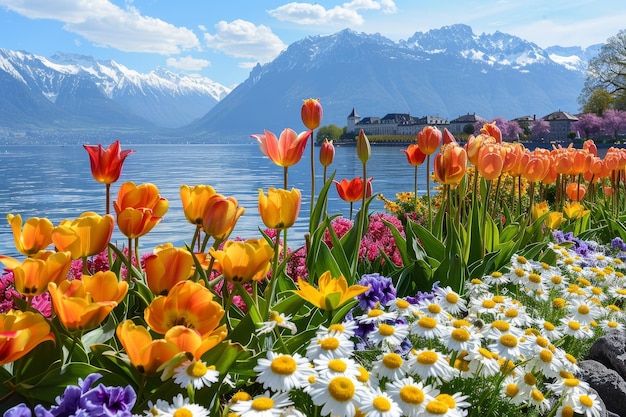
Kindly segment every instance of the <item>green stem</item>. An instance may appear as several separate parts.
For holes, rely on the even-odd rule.
[[[267,307],[266,312],[264,319],[268,319],[273,300],[275,296],[276,288],[278,277],[277,275],[279,259],[280,244],[279,243],[279,229],[276,232],[276,239],[274,247],[274,252],[272,270],[272,275],[268,286],[269,292],[266,296],[266,303]]]
[[[365,208],[367,189],[367,178],[366,163],[363,163],[363,183],[364,183],[362,195],[361,204],[360,215],[358,215],[357,236],[356,243],[356,247],[353,254],[353,261],[351,273],[350,282],[356,278],[357,269],[359,256],[361,240],[364,233],[365,217],[366,215]]]
[[[135,238],[135,245],[134,249],[135,253],[135,258],[137,265],[138,270],[141,272],[142,272],[142,268],[139,253],[139,246],[138,241],[139,243],[139,237]]]
[[[432,207],[431,203],[430,182],[430,155],[427,155],[427,173],[426,171],[427,179],[427,191],[428,207],[429,231],[432,232]]]
[[[418,209],[418,192],[417,194],[418,188],[418,183],[417,185],[418,177],[418,166],[416,165],[414,169],[414,212],[417,213]]]
[[[132,252],[133,254],[132,247],[132,238],[128,238],[128,247],[127,264],[127,268],[126,279],[130,286],[131,281],[132,269]]]
[[[192,250],[193,251],[196,244],[197,242],[198,246],[198,250],[200,250],[200,244],[199,239],[201,227],[201,225],[196,225],[196,227],[192,240],[190,247]]]
[[[88,265],[86,256],[83,256],[82,259],[82,274],[85,275],[89,275]]]
[[[311,129],[311,154],[310,158],[311,166],[311,203],[310,208],[312,211],[315,206],[315,171],[314,144],[314,140],[313,129]],[[309,232],[313,232],[310,229]]]
[[[110,214],[110,184],[106,183],[108,184],[105,184],[106,204],[106,214]]]

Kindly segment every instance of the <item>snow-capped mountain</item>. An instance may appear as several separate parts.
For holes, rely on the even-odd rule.
[[[143,74],[110,60],[103,61],[87,56],[60,53],[48,58],[35,55],[25,52],[0,49],[0,71],[29,90],[33,95],[41,95],[52,105],[51,110],[57,109],[60,113],[58,120],[76,113],[84,115],[95,112],[96,107],[108,111],[108,116],[114,117],[112,122],[149,125],[168,128],[180,127],[206,114],[215,104],[229,93],[229,89],[209,79],[192,75],[181,75],[159,68],[147,74]],[[86,95],[92,108],[85,110],[85,100],[81,99],[81,95]],[[82,117],[83,123],[90,123],[89,117]],[[63,110],[70,114],[63,114]],[[99,119],[106,120],[106,116]]]
[[[541,117],[559,109],[577,113],[577,99],[584,84],[586,63],[600,48],[575,49],[555,47],[548,51],[518,37],[499,32],[477,35],[467,25],[451,25],[423,33],[419,31],[408,39],[396,42],[377,34],[367,34],[346,30],[330,35],[308,37],[292,44],[273,61],[253,69],[248,79],[237,87],[205,116],[189,127],[197,132],[215,132],[222,136],[229,133],[244,135],[268,129],[279,131],[285,127],[297,128],[301,125],[299,109],[303,98],[319,98],[324,108],[324,124],[345,125],[347,116],[354,108],[361,117],[372,116],[381,117],[388,113],[408,113],[417,117],[438,115],[450,120],[468,113],[475,113],[487,119],[503,116],[508,119],[528,115]],[[246,115],[247,124],[240,123],[241,115]],[[256,105],[260,100],[266,104],[261,108]]]

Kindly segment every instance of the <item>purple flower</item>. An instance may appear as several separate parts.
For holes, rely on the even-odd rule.
[[[383,307],[396,298],[396,291],[394,286],[392,280],[377,273],[363,275],[359,283],[359,285],[371,287],[366,291],[358,296],[359,307],[364,311],[374,308],[379,302]]]
[[[125,388],[117,387],[107,387],[100,383],[97,387],[91,389],[82,395],[80,401],[81,408],[85,410],[89,416],[100,417],[132,417],[132,411],[136,398],[136,394],[129,385]]]
[[[30,408],[24,404],[20,404],[16,406],[15,406],[8,410],[3,414],[3,417],[31,417],[32,415]]]

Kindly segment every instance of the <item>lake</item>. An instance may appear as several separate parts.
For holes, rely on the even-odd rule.
[[[137,184],[149,182],[158,186],[161,195],[169,200],[169,209],[162,221],[148,234],[139,239],[141,251],[150,251],[156,245],[167,242],[179,245],[190,242],[195,227],[185,220],[179,193],[180,185],[204,184],[213,186],[218,193],[235,197],[246,210],[239,220],[231,237],[255,238],[260,236],[258,229],[264,227],[257,209],[258,189],[283,186],[283,169],[275,165],[261,153],[255,141],[251,139],[250,143],[228,144],[122,144],[122,149],[135,149],[126,160],[119,181],[111,185],[111,201],[116,200],[120,184],[130,180]],[[105,186],[95,181],[91,175],[89,158],[82,145],[0,145],[0,177],[2,181],[0,196],[0,254],[16,256],[11,230],[6,219],[6,213],[20,214],[24,220],[31,217],[48,217],[55,225],[64,219],[73,219],[86,211],[105,212]],[[413,191],[414,168],[408,164],[401,146],[372,146],[371,157],[367,166],[367,176],[373,178],[374,193],[381,193],[394,200],[396,192]],[[308,225],[311,183],[310,176],[310,149],[308,146],[299,164],[289,168],[289,187],[299,188],[303,195],[300,217],[289,233],[289,245],[302,244]],[[353,146],[338,146],[333,164],[328,169],[329,175],[336,170],[335,179],[351,179],[362,174],[362,165]],[[329,193],[329,214],[349,214],[349,204],[339,199],[336,189],[332,186]],[[426,193],[426,164],[419,167],[419,194]],[[316,193],[321,189],[323,169],[318,163],[316,167]],[[382,201],[374,199],[369,209],[375,211],[384,211]],[[116,230],[112,239],[124,245],[126,238]],[[319,148],[315,148],[315,159],[318,160]],[[361,204],[355,202],[355,212]]]

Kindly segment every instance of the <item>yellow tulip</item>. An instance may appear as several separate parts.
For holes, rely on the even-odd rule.
[[[132,365],[141,373],[145,375],[155,375],[161,366],[180,352],[177,345],[165,339],[159,339],[153,340],[151,334],[145,327],[136,325],[130,320],[126,320],[118,325],[116,329],[116,334],[125,350]]]
[[[299,213],[301,202],[301,195],[300,190],[293,188],[289,191],[284,189],[278,189],[270,187],[266,196],[261,188],[259,190],[258,205],[258,209],[265,226],[271,229],[282,230],[291,227],[297,219]]]
[[[69,330],[89,330],[99,325],[118,304],[116,300],[106,299],[111,298],[119,299],[125,283],[113,282],[107,274],[95,274],[91,283],[88,277],[83,276],[83,280],[63,281],[58,285],[54,282],[48,283],[48,288],[54,309],[61,323]],[[89,290],[102,292],[102,294],[91,294]]]
[[[56,248],[61,251],[67,251],[71,253],[72,259],[78,259],[98,254],[106,248],[111,238],[114,227],[114,220],[113,216],[109,214],[102,216],[94,212],[85,212],[72,221],[68,220],[63,220],[52,232],[52,240]]]
[[[225,279],[232,282],[244,283],[252,280],[257,281],[265,278],[269,271],[274,253],[274,251],[265,239],[249,239],[245,241],[226,241],[222,250],[210,249],[210,254],[215,260],[214,268],[222,273]]]
[[[548,204],[544,201],[539,203],[533,204],[533,205],[531,209],[531,215],[533,220],[536,220],[550,210]]]
[[[169,292],[167,296],[159,296],[155,298],[144,312],[145,321],[152,330],[158,333],[163,334],[176,325],[182,325],[198,331],[202,338],[221,333],[222,329],[217,329],[220,321],[224,314],[224,310],[220,304],[214,301],[212,292],[199,283],[191,281],[183,281],[176,284]]]
[[[111,271],[99,271],[92,275],[83,275],[82,279],[86,292],[91,295],[91,296],[95,302],[106,302],[113,301],[118,304],[123,300],[127,293],[128,289],[128,283],[125,281],[119,281],[117,275]]]
[[[559,227],[565,220],[563,216],[563,213],[559,212],[551,212],[547,217],[545,221],[546,226],[553,230],[558,229]]]
[[[181,185],[180,190],[180,195],[185,216],[188,222],[195,225],[201,225],[205,214],[207,205],[212,196],[216,195],[214,188],[208,185],[196,185],[192,187],[185,185]]]
[[[568,219],[576,219],[584,216],[584,215],[590,211],[584,209],[584,206],[578,202],[567,202],[563,208],[563,212]]]
[[[7,214],[7,220],[12,230],[15,246],[18,251],[24,255],[31,256],[44,249],[52,243],[51,234],[54,227],[52,223],[49,219],[35,217],[27,219],[22,228],[22,219],[20,215]]]
[[[321,309],[331,311],[336,309],[352,299],[368,290],[370,286],[353,285],[348,287],[347,280],[342,276],[335,278],[331,277],[330,270],[319,276],[318,285],[319,289],[317,289],[302,279],[298,277],[298,290],[294,290],[300,297]]]
[[[48,340],[55,340],[54,335],[50,330],[50,326],[45,318],[40,314],[28,311],[24,312],[20,311],[11,310],[6,313],[0,314],[0,366],[14,361],[22,357],[28,353],[39,344]]]
[[[174,285],[189,278],[194,262],[192,254],[186,249],[171,246],[164,248],[155,250],[153,254],[144,259],[147,285],[154,294],[159,295],[166,295]]]
[[[71,257],[70,252],[40,252],[37,257],[27,258],[20,264],[13,267],[14,283],[16,289],[19,293],[28,297],[39,295],[46,291],[50,282],[59,283],[67,278],[67,274],[71,266]]]

